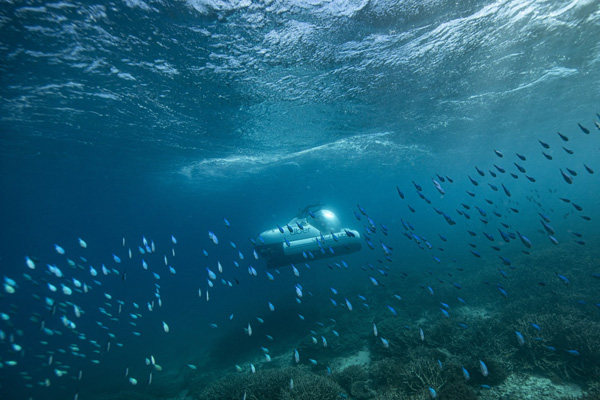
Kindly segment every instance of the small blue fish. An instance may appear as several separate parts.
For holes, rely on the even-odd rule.
[[[437,397],[437,393],[436,392],[432,387],[428,387],[428,388],[430,395],[431,398],[434,399]]]
[[[539,222],[541,222],[544,228],[550,236],[555,234],[555,229],[546,222],[550,222],[548,221],[542,220]],[[542,215],[541,213],[540,215]]]
[[[488,370],[486,364],[481,360],[479,360],[480,369],[483,376],[486,377],[488,376]]]
[[[402,199],[406,198],[404,197],[404,193],[402,192],[398,186],[396,186],[397,191],[399,195],[401,198]]]
[[[432,180],[434,185],[438,191],[441,195],[445,195],[445,192],[443,188],[442,188],[440,183],[433,179]]]
[[[520,165],[516,163],[513,163],[521,173],[526,173],[526,169]]]
[[[564,170],[560,169],[562,176],[566,183],[571,184],[573,183],[573,178],[569,175],[562,171]]]
[[[348,310],[351,311],[353,310],[353,308],[351,304],[347,298],[345,298],[345,300]]]
[[[468,381],[469,379],[470,381],[470,376],[468,371],[463,367],[465,366],[461,366],[464,378]]]
[[[580,353],[576,350],[566,350],[567,353],[572,356],[576,357],[580,355]]]
[[[557,132],[557,133],[562,140],[566,142],[567,141],[569,141],[569,138],[568,137],[564,135],[559,132]]]
[[[502,261],[504,265],[509,266],[512,264],[511,261],[506,258],[502,256],[499,256]]]
[[[532,247],[532,244],[530,240],[526,237],[522,235],[517,231],[518,232],[516,232],[525,247],[530,248]]]
[[[515,330],[515,334],[518,342],[520,346],[523,346],[525,344],[525,340],[523,336],[520,332],[516,331]]]
[[[563,283],[564,284],[569,287],[570,283],[569,279],[564,276],[560,274],[556,273],[556,274]]]
[[[396,310],[392,307],[388,305],[387,306],[387,307],[394,316],[397,316],[398,315]]]
[[[508,294],[507,293],[502,287],[498,287],[498,289],[503,296],[503,297],[508,298]]]
[[[503,230],[498,229],[499,232],[503,240],[508,243],[509,241],[510,243],[510,238],[507,234],[502,231]]]

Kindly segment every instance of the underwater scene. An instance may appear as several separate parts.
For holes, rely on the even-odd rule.
[[[1,0],[0,11],[0,399],[137,400],[377,400],[545,400],[600,399],[600,2],[593,0],[462,0],[143,0],[81,1]]]

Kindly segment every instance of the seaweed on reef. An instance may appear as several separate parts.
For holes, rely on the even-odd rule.
[[[300,400],[317,399],[330,400],[337,399],[343,390],[334,380],[312,373],[307,367],[295,367],[297,368],[269,369],[258,371],[254,374],[239,375],[233,374],[226,376],[210,384],[202,390],[196,389],[193,395],[196,400],[240,400],[246,392],[246,400]]]

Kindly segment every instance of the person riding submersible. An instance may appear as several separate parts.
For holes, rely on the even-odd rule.
[[[267,261],[267,268],[275,268],[299,262],[315,260],[353,253],[361,249],[360,235],[358,231],[347,228],[342,228],[339,220],[333,212],[324,208],[320,205],[310,205],[301,210],[288,224],[263,232],[259,235],[255,249],[258,254]]]

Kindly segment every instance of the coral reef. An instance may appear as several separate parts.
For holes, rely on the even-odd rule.
[[[353,382],[351,386],[350,393],[352,397],[358,400],[370,399],[376,396],[377,394],[370,386],[370,381],[359,381]]]
[[[283,400],[311,400],[315,399],[330,400],[336,400],[340,398],[340,395],[343,391],[341,387],[331,379],[329,378],[313,374],[307,371],[301,372],[300,371],[295,375],[293,388],[289,385],[281,390],[278,399]],[[260,397],[256,399],[268,399],[265,397]]]
[[[369,372],[371,377],[378,387],[386,388],[391,387],[402,381],[403,370],[400,363],[391,358],[385,358],[372,363]]]
[[[369,377],[367,371],[362,367],[358,365],[351,365],[339,372],[333,373],[332,378],[345,390],[350,392],[352,385],[357,382],[366,381]]]
[[[573,380],[582,382],[589,381],[597,381],[600,377],[600,367],[597,362],[600,358],[600,347],[598,343],[598,332],[600,332],[600,322],[588,318],[582,309],[574,306],[561,304],[554,307],[552,311],[540,313],[527,313],[517,320],[517,329],[523,332],[527,332],[530,339],[526,341],[521,359],[525,368],[538,372],[543,372],[553,379],[560,382]],[[536,323],[542,329],[538,332],[532,328],[532,323]],[[579,355],[575,356],[568,353],[567,350],[577,350]]]
[[[336,382],[331,379],[312,373],[306,366],[297,368],[271,369],[258,371],[254,374],[234,374],[224,377],[209,385],[205,389],[196,392],[195,397],[202,400],[240,400],[246,392],[246,400],[305,400],[318,398],[323,400],[336,399],[343,390]]]

